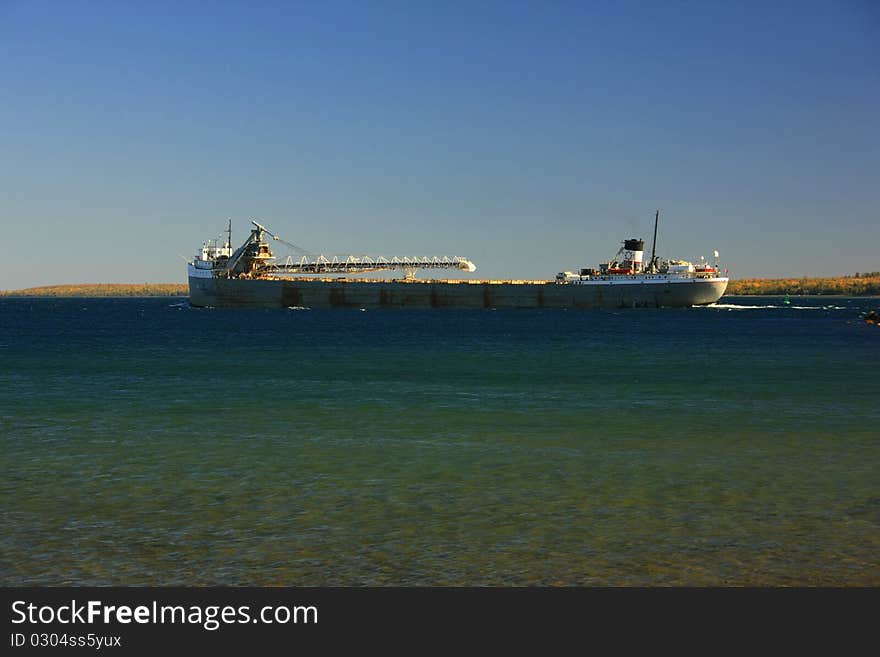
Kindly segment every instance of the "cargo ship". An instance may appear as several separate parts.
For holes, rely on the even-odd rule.
[[[417,271],[450,269],[468,272],[477,270],[472,260],[459,256],[388,257],[315,255],[287,242],[256,221],[246,241],[233,251],[231,221],[225,239],[207,240],[187,265],[190,305],[197,307],[279,308],[485,308],[563,308],[582,309],[660,307],[685,307],[715,303],[724,294],[729,280],[719,268],[717,250],[714,263],[659,259],[655,254],[659,213],[655,214],[654,237],[650,260],[644,263],[644,239],[626,239],[613,257],[597,267],[561,272],[550,280],[491,280],[416,278]],[[297,254],[281,259],[274,255],[269,239],[282,242]],[[357,278],[362,273],[397,270],[405,275],[391,279]]]

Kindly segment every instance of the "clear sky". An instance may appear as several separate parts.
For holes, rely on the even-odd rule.
[[[609,258],[626,237],[650,238],[655,208],[661,211],[659,255],[693,260],[718,248],[732,276],[833,275],[880,269],[880,6],[875,0],[799,1],[539,2],[345,2],[0,0],[0,290],[55,283],[185,281],[183,260],[232,220],[236,243],[254,216],[291,242],[326,253],[464,255],[477,262],[479,276],[544,278]]]

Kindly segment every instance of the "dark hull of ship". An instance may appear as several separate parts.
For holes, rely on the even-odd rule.
[[[199,307],[270,308],[296,307],[317,308],[475,308],[548,308],[603,309],[642,307],[685,307],[714,303],[722,296],[727,286],[727,279],[698,279],[658,283],[618,283],[591,285],[546,283],[482,282],[426,282],[337,280],[324,279],[302,280],[278,280],[201,278],[189,277],[190,304]]]

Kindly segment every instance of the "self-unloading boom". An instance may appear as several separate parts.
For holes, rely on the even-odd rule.
[[[264,226],[252,220],[255,227],[244,244],[230,254],[231,246],[228,240],[225,247],[218,247],[207,241],[193,264],[199,269],[210,269],[218,278],[269,278],[277,276],[305,274],[360,273],[387,270],[404,270],[411,278],[418,269],[455,269],[471,272],[476,270],[474,263],[466,258],[458,256],[366,256],[346,255],[328,257],[322,254],[311,254],[291,243],[284,240]],[[300,253],[297,257],[289,256],[282,262],[277,262],[264,235],[268,235]]]

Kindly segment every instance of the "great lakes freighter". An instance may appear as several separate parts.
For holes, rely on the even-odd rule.
[[[458,256],[393,257],[343,256],[328,257],[308,253],[293,244],[286,242],[256,221],[245,243],[233,251],[230,221],[226,240],[207,240],[188,266],[190,304],[199,307],[395,308],[583,308],[685,307],[715,303],[725,292],[729,279],[719,270],[716,250],[714,263],[659,259],[655,254],[659,212],[655,216],[654,239],[650,261],[644,262],[644,240],[627,238],[614,256],[597,267],[559,273],[554,280],[417,279],[415,271],[453,269],[472,273],[477,268],[469,259]],[[300,254],[281,261],[274,256],[267,237],[280,241]],[[354,278],[355,273],[401,270],[405,276],[394,279]]]

